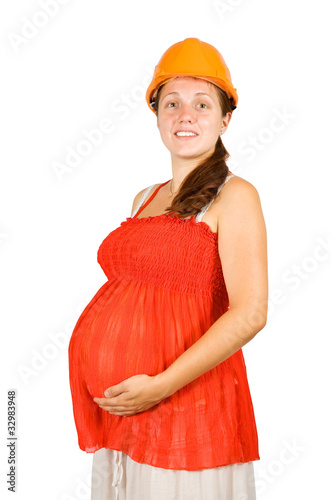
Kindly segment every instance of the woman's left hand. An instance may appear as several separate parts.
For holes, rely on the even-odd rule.
[[[93,400],[104,410],[112,414],[122,416],[131,416],[144,411],[158,404],[165,397],[162,397],[157,376],[149,376],[145,374],[133,376],[116,385],[112,386],[105,390],[105,398],[100,398],[94,397]]]

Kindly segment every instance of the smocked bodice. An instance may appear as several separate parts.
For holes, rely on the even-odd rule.
[[[98,255],[98,262],[109,279],[114,276],[120,278],[142,282],[180,292],[198,294],[221,294],[224,290],[224,283],[221,263],[218,251],[217,234],[212,232],[207,224],[203,222],[196,222],[195,218],[181,219],[177,216],[163,214],[159,216],[142,218],[128,218],[103,241],[99,248]]]

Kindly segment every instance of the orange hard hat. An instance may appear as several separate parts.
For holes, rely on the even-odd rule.
[[[238,100],[237,89],[233,87],[230,72],[223,57],[217,49],[211,45],[196,38],[188,38],[171,46],[163,55],[155,68],[152,80],[146,92],[146,100],[150,109],[155,113],[154,105],[155,97],[160,86],[169,80],[177,76],[194,76],[209,81],[224,90],[232,101],[232,106],[233,110],[236,108]]]

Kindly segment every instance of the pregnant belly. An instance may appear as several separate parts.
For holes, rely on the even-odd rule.
[[[95,319],[88,327],[82,323],[81,332],[77,332],[77,342],[76,351],[79,362],[79,368],[88,390],[92,396],[102,397],[106,388],[119,383],[133,375],[145,373],[151,375],[156,374],[161,371],[159,362],[160,358],[159,345],[151,336],[148,329],[141,330],[137,325],[133,325],[129,318],[124,315],[118,316],[114,310],[108,311],[104,309],[96,315]]]
[[[79,376],[84,382],[86,388],[92,397],[104,397],[104,390],[110,386],[117,384],[134,375],[141,374],[155,375],[165,369],[167,365],[168,349],[163,348],[164,330],[164,321],[160,314],[159,306],[154,311],[151,301],[151,291],[149,286],[145,284],[136,284],[132,282],[122,282],[115,287],[111,287],[96,301],[91,301],[92,306],[86,308],[85,312],[76,324],[70,341],[69,356],[69,361],[73,370],[79,370]]]
[[[94,302],[90,310],[76,325],[71,341],[71,363],[80,371],[79,375],[91,397],[104,397],[104,392],[108,387],[115,385],[132,376],[139,374],[155,375],[162,372],[169,366],[186,350],[201,337],[213,322],[211,303],[195,297],[172,292],[146,284],[123,281],[115,287],[110,287],[100,299]]]

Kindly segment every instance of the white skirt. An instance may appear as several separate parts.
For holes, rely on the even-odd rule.
[[[255,482],[253,462],[239,463],[208,469],[193,471],[164,469],[136,462],[123,452],[104,448],[94,451],[91,487],[91,500],[256,500]]]

